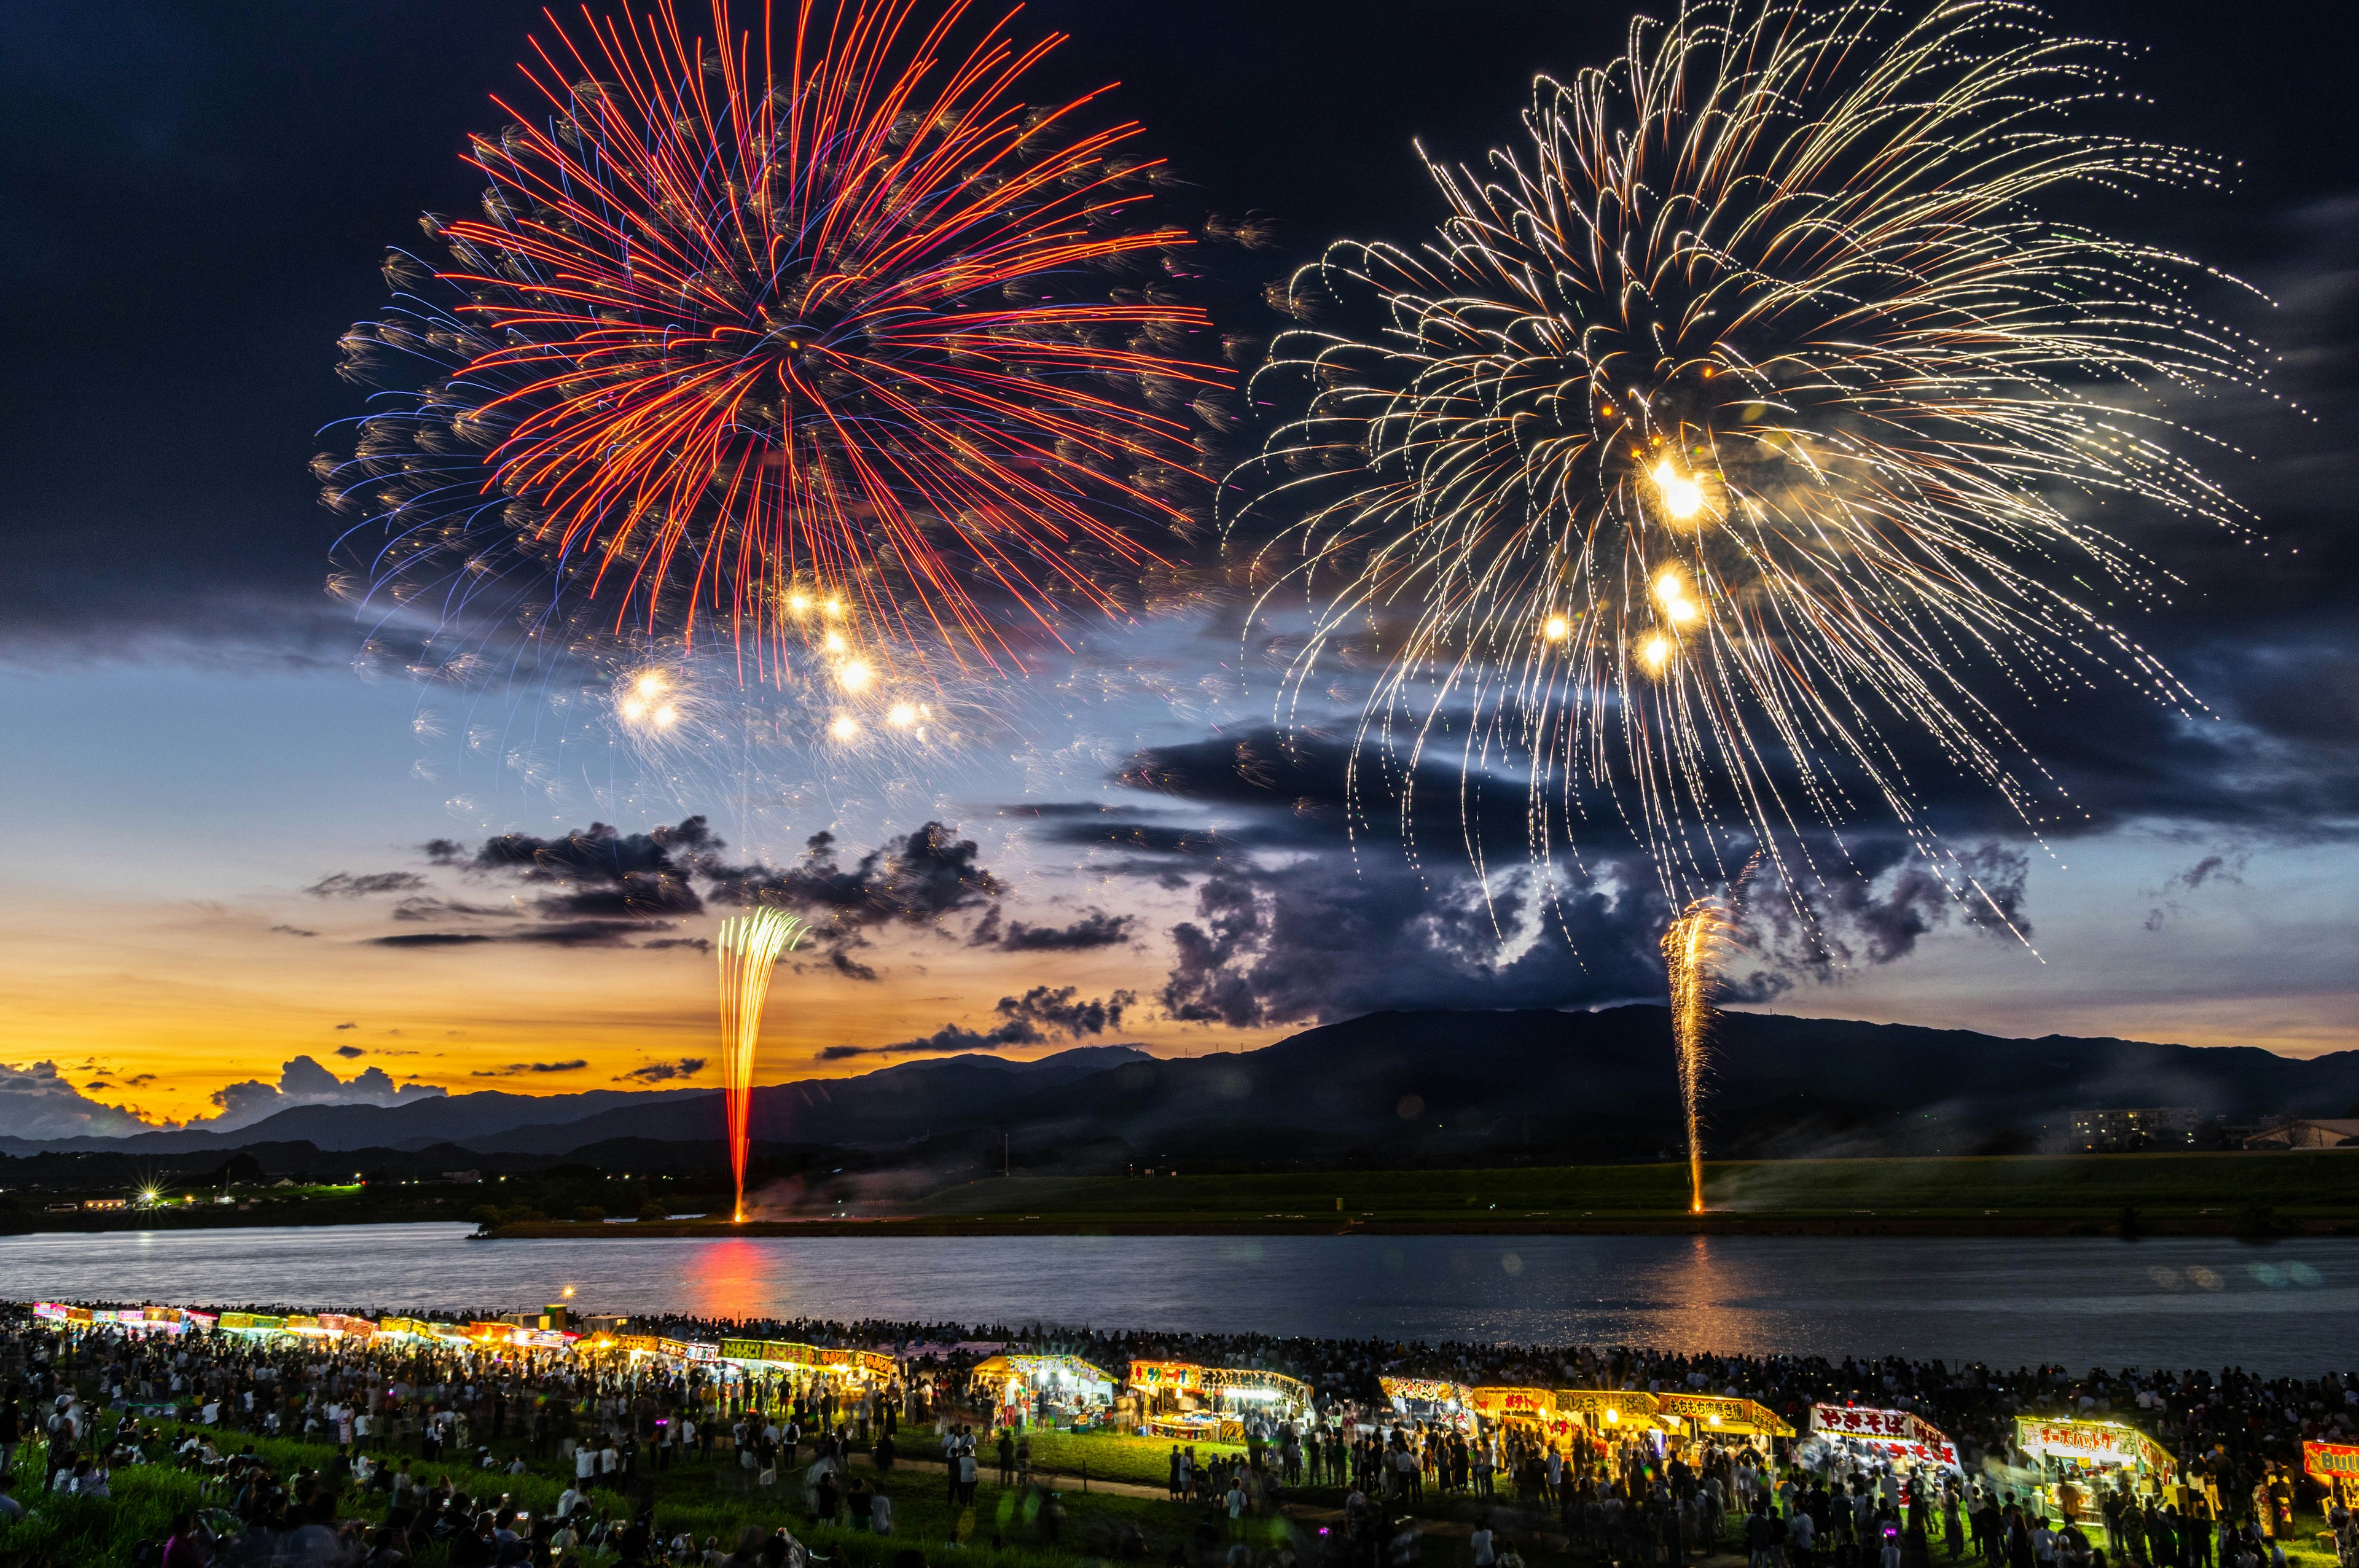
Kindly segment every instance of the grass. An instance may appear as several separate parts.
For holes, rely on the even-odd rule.
[[[894,1499],[895,1535],[815,1524],[803,1508],[799,1468],[773,1488],[748,1488],[732,1454],[717,1453],[708,1463],[684,1462],[652,1474],[656,1527],[664,1540],[685,1529],[729,1546],[742,1525],[784,1526],[842,1568],[887,1568],[895,1552],[915,1544],[937,1560],[955,1541],[960,1568],[1075,1568],[1086,1559],[1111,1557],[1122,1530],[1136,1529],[1155,1560],[1188,1538],[1206,1516],[1201,1509],[1080,1489],[1077,1480],[1043,1476],[1060,1494],[1065,1518],[1057,1546],[1040,1540],[1035,1496],[1022,1487],[999,1488],[991,1447],[986,1444],[976,1502],[971,1509],[948,1501],[944,1472],[904,1464],[883,1475],[863,1462],[852,1473]],[[199,1479],[165,1463],[116,1471],[108,1500],[51,1496],[38,1490],[44,1473],[39,1448],[29,1444],[18,1453],[16,1495],[28,1508],[28,1518],[0,1530],[0,1568],[42,1563],[88,1568],[131,1568],[139,1546],[160,1541],[175,1513],[201,1503]],[[538,1518],[552,1511],[568,1481],[560,1474],[512,1475],[413,1463],[413,1473],[425,1480],[448,1476],[486,1506],[502,1494]],[[1093,1478],[1124,1449],[1150,1447],[1144,1441],[1032,1433],[1036,1467],[1080,1471],[1081,1461],[1067,1454],[1086,1451]],[[324,1469],[334,1454],[330,1445],[216,1431],[212,1435],[225,1453],[253,1451],[283,1476],[298,1466]],[[382,1502],[347,1499],[346,1516],[381,1521]],[[931,1433],[916,1429],[904,1433],[907,1453],[929,1455]],[[435,1546],[418,1554],[418,1568],[437,1568],[445,1550]],[[1276,1541],[1288,1530],[1283,1519],[1264,1519],[1256,1526]],[[622,1512],[624,1499],[601,1492],[593,1502],[611,1515]],[[503,1461],[520,1446],[512,1440],[492,1445]],[[1124,1455],[1133,1469],[1146,1468],[1137,1455]],[[176,1436],[198,1429],[165,1425]],[[1163,1483],[1159,1463],[1151,1484]]]
[[[1172,1444],[1169,1440],[1103,1433],[1074,1433],[1035,1429],[1029,1433],[1034,1467],[1068,1476],[1082,1475],[1085,1465],[1089,1477],[1156,1487],[1167,1486]],[[1200,1460],[1244,1454],[1243,1445],[1197,1442],[1192,1445]]]
[[[949,1502],[942,1471],[901,1465],[884,1476],[863,1464],[852,1472],[894,1498],[895,1535],[817,1525],[805,1514],[797,1470],[777,1488],[746,1488],[732,1454],[678,1465],[652,1475],[656,1528],[664,1540],[684,1530],[730,1547],[741,1525],[785,1526],[839,1568],[889,1568],[895,1552],[915,1546],[938,1568],[1093,1568],[1114,1554],[1121,1532],[1135,1528],[1146,1541],[1147,1563],[1190,1542],[1207,1524],[1224,1538],[1225,1518],[1196,1506],[1079,1489],[1075,1476],[1086,1461],[1090,1476],[1161,1488],[1170,1444],[1161,1440],[1035,1431],[1030,1433],[1035,1471],[1052,1471],[1067,1519],[1055,1547],[1040,1540],[1032,1493],[996,1487],[993,1445],[985,1441],[977,1501],[972,1509]],[[133,1568],[140,1546],[159,1541],[176,1512],[200,1504],[199,1480],[165,1464],[119,1470],[109,1500],[55,1497],[37,1491],[44,1472],[39,1448],[28,1444],[18,1452],[16,1496],[29,1508],[27,1519],[0,1530],[0,1568]],[[550,1512],[567,1482],[560,1474],[535,1473],[515,1476],[412,1463],[421,1480],[449,1476],[486,1507],[502,1493],[538,1518]],[[334,1452],[326,1444],[215,1433],[224,1451],[254,1451],[283,1476],[298,1466],[324,1469]],[[1471,1523],[1486,1510],[1483,1503],[1430,1494],[1419,1512],[1423,1519]],[[2333,1568],[2306,1529],[2286,1545],[2295,1568]],[[1573,1568],[1576,1560],[1525,1535],[1523,1551],[1532,1568]],[[1446,1538],[1429,1543],[1424,1559],[1439,1568],[1458,1568],[1464,1542]],[[1278,1517],[1252,1521],[1257,1546],[1275,1547],[1297,1527]],[[930,1433],[915,1428],[903,1433],[906,1454],[929,1455]],[[429,1545],[416,1553],[415,1568],[444,1568],[446,1549]],[[1340,1506],[1340,1491],[1292,1494],[1312,1509]],[[613,1494],[600,1493],[592,1505],[615,1515],[626,1505]],[[381,1519],[382,1507],[372,1498],[356,1510],[364,1520]],[[520,1447],[510,1439],[492,1445],[503,1460]],[[1199,1457],[1237,1449],[1199,1444]],[[614,1557],[583,1554],[585,1563],[610,1564]]]

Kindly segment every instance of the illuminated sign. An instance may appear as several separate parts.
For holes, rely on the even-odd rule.
[[[1812,1407],[1811,1425],[1815,1431],[1874,1445],[1928,1463],[1935,1463],[1951,1469],[1960,1469],[1954,1444],[1936,1427],[1908,1411],[1821,1404]]]

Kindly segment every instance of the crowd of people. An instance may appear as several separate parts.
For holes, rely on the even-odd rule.
[[[2244,1373],[1951,1367],[1944,1362],[1699,1356],[1642,1349],[1325,1340],[952,1324],[642,1318],[629,1331],[700,1343],[747,1336],[885,1352],[896,1378],[853,1386],[814,1373],[735,1378],[689,1361],[590,1357],[566,1350],[205,1334],[71,1333],[14,1313],[0,1317],[0,1531],[36,1493],[104,1498],[123,1466],[168,1463],[198,1475],[206,1508],[175,1522],[161,1567],[302,1561],[395,1568],[429,1549],[454,1568],[582,1561],[738,1568],[808,1562],[812,1549],[776,1523],[723,1538],[661,1529],[649,1502],[660,1474],[697,1465],[814,1531],[897,1536],[887,1476],[906,1458],[940,1464],[948,1503],[972,1509],[984,1470],[1027,1495],[1027,1546],[1064,1551],[1062,1501],[1034,1475],[1027,1433],[975,1429],[968,1374],[985,1357],[1007,1352],[1071,1355],[1113,1369],[1142,1358],[1286,1372],[1313,1390],[1309,1406],[1256,1425],[1242,1454],[1172,1445],[1167,1499],[1195,1510],[1171,1568],[1288,1568],[1299,1544],[1343,1568],[1404,1568],[1419,1552],[1413,1520],[1459,1504],[1470,1568],[1519,1568],[1533,1543],[1625,1568],[1660,1568],[1738,1543],[1756,1568],[1918,1568],[1939,1555],[2006,1568],[2284,1568],[2298,1511],[2316,1511],[2351,1568],[2359,1568],[2353,1520],[2301,1472],[2302,1440],[2347,1441],[2359,1424],[2359,1378],[2264,1379]],[[1855,1446],[1579,1441],[1538,1427],[1407,1419],[1384,1398],[1379,1378],[1721,1394],[1756,1400],[1805,1430],[1811,1404],[1853,1402],[1915,1413],[1955,1440],[1960,1468],[1903,1475]],[[2024,1412],[2130,1420],[2176,1456],[2175,1487],[2038,1486],[2013,1422]],[[1290,1501],[1333,1516],[1278,1560],[1243,1528]],[[315,1465],[274,1467],[255,1446],[272,1436],[307,1440],[330,1456]],[[517,1476],[561,1477],[560,1503],[539,1518],[516,1501]],[[1143,1557],[1147,1541],[1132,1530],[1103,1554]],[[895,1541],[877,1563],[923,1552]]]

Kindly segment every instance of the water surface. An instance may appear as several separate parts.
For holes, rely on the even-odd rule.
[[[1892,1354],[2006,1365],[2223,1367],[2309,1376],[2359,1361],[2359,1238],[2306,1239],[2256,1247],[2223,1239],[1765,1237],[807,1238],[469,1241],[462,1224],[0,1237],[0,1295],[449,1312],[539,1305],[571,1284],[587,1310],[1017,1324],[1038,1322],[1326,1336],[1643,1345],[1726,1353]]]

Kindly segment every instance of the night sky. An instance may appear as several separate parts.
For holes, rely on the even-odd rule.
[[[12,887],[0,935],[0,1133],[125,1128],[102,1104],[173,1119],[424,1086],[546,1089],[709,1082],[711,878],[629,930],[599,903],[595,867],[563,894],[509,872],[486,843],[613,826],[603,866],[775,865],[858,880],[867,855],[943,871],[938,891],[880,905],[788,978],[764,1072],[777,1078],[968,1046],[1030,1052],[1121,1039],[1180,1052],[1236,1046],[1379,1007],[1582,1007],[1656,995],[1655,910],[1629,886],[1592,888],[1562,932],[1494,925],[1463,865],[1344,838],[1336,749],[1277,759],[1269,670],[1241,656],[1233,605],[1093,635],[1070,662],[989,698],[989,741],[919,766],[745,768],[713,751],[626,757],[550,687],[449,691],[357,656],[367,632],[324,588],[336,526],[304,465],[363,405],[334,372],[338,333],[383,306],[383,248],[417,243],[420,210],[470,211],[483,179],[457,161],[469,131],[495,129],[538,11],[527,4],[77,5],[35,2],[0,9],[0,326],[10,373],[0,379],[0,712]],[[2020,857],[2032,951],[1908,894],[1873,832],[1861,838],[1877,897],[1838,973],[1793,977],[1780,1011],[1985,1029],[2263,1045],[2302,1054],[2358,1045],[2359,557],[2351,525],[2359,216],[2348,9],[2071,5],[2050,10],[2057,29],[2121,40],[2131,102],[2092,107],[2087,126],[2200,147],[2234,169],[2225,188],[2145,196],[2091,216],[2246,280],[2274,304],[2222,287],[2202,302],[2279,354],[2270,394],[2218,398],[2191,417],[2225,447],[2204,462],[2260,519],[2264,545],[2171,524],[2122,531],[2186,581],[2169,604],[2121,614],[2210,708],[2181,718],[2114,690],[2011,715],[2081,812],[2033,844],[1995,801],[1945,785],[1929,802],[1951,843]],[[1466,160],[1513,136],[1532,74],[1603,62],[1628,22],[1620,5],[1111,2],[1027,5],[1018,31],[1070,30],[1038,93],[1121,82],[1114,104],[1189,182],[1174,212],[1267,213],[1283,248],[1229,261],[1270,279],[1334,236],[1417,240],[1439,211],[1410,145]],[[1265,338],[1282,323],[1240,293],[1235,330]]]

